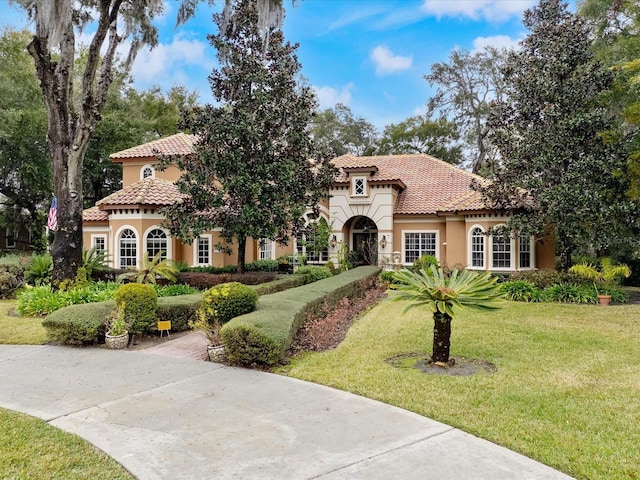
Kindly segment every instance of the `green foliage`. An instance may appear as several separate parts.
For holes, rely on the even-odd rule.
[[[614,265],[610,258],[601,258],[599,268],[592,264],[587,264],[585,263],[572,266],[569,271],[587,279],[593,282],[597,289],[598,284],[605,286],[611,286],[617,283],[622,278],[626,278],[631,275],[631,271],[628,266],[624,264]]]
[[[124,309],[116,309],[112,314],[114,318],[109,319],[108,324],[107,333],[112,336],[118,336],[123,335],[128,332],[128,326],[125,320],[125,313]]]
[[[355,298],[361,296],[371,283],[376,280],[380,270],[375,266],[357,268],[333,277],[295,288],[262,297],[256,311],[235,318],[222,327],[220,335],[230,361],[237,364],[248,365],[256,364],[265,365],[273,365],[282,360],[298,330],[309,314],[319,317],[325,314],[325,304],[331,308],[344,298]]]
[[[597,303],[597,293],[593,287],[591,286],[578,285],[566,283],[560,283],[546,288],[542,293],[542,299],[549,302],[572,303],[580,304],[581,303]]]
[[[439,269],[440,265],[438,260],[435,256],[429,255],[421,255],[418,259],[414,261],[412,267],[409,269],[414,272],[419,272],[420,270],[424,270],[428,273],[430,273],[431,266],[434,266]]]
[[[168,297],[182,295],[187,295],[197,293],[197,289],[185,284],[177,284],[161,286],[154,284],[155,289],[158,297]]]
[[[459,143],[460,133],[455,123],[444,118],[432,119],[428,115],[411,117],[399,123],[386,126],[378,144],[376,155],[403,154],[427,154],[452,164],[459,165],[464,160],[463,145]]]
[[[313,116],[311,131],[316,142],[334,157],[340,156],[348,153],[358,156],[373,154],[376,148],[377,132],[374,126],[362,117],[355,117],[348,106],[338,103],[333,107],[317,113]]]
[[[19,293],[17,297],[16,307],[16,311],[23,316],[36,316],[45,315],[66,306],[66,300],[60,295],[53,292],[51,286],[47,285],[31,288],[26,288]]]
[[[103,250],[99,249],[94,245],[90,250],[83,249],[82,253],[83,267],[85,269],[88,276],[90,279],[94,272],[101,272],[107,270],[110,259],[110,255]]]
[[[355,267],[353,260],[350,256],[350,253],[346,242],[342,241],[339,243],[337,255],[340,272],[344,272],[351,269]]]
[[[506,299],[513,301],[528,302],[536,302],[541,300],[542,292],[531,282],[524,280],[518,280],[514,281],[509,281],[500,284],[500,288]]]
[[[295,272],[295,274],[300,275],[306,275],[308,283],[314,282],[326,278],[331,277],[332,275],[331,271],[323,266],[308,265],[304,265],[299,267]]]
[[[259,296],[267,295],[303,285],[307,282],[305,276],[287,275],[276,280],[258,285],[255,289]]]
[[[218,55],[218,66],[209,77],[216,104],[193,108],[185,114],[182,126],[198,135],[200,140],[195,147],[195,154],[171,160],[183,173],[176,183],[182,192],[189,195],[189,199],[168,207],[165,211],[172,234],[184,240],[192,239],[205,230],[220,228],[222,240],[238,245],[238,271],[243,272],[246,238],[267,238],[287,243],[308,206],[316,206],[333,179],[334,170],[329,161],[329,156],[317,149],[308,128],[314,113],[315,97],[311,88],[300,81],[301,66],[295,54],[296,47],[286,42],[282,30],[272,25],[260,29],[256,3],[250,0],[228,2],[228,20],[220,14],[213,15],[218,32],[208,36]],[[249,78],[251,88],[247,88]]]
[[[479,187],[488,203],[505,210],[521,209],[508,221],[509,230],[523,234],[553,233],[561,270],[570,268],[571,255],[583,245],[590,244],[597,249],[607,248],[612,242],[620,242],[621,225],[628,222],[635,209],[625,197],[621,177],[626,161],[617,143],[609,141],[602,132],[613,127],[611,118],[600,104],[601,97],[612,85],[612,72],[595,59],[591,49],[592,39],[583,19],[568,11],[566,2],[544,1],[525,13],[523,23],[530,33],[524,38],[519,49],[510,53],[502,72],[509,81],[504,99],[496,102],[489,119],[490,139],[501,153],[501,162],[491,182]]]
[[[485,310],[498,308],[496,301],[502,296],[497,279],[488,272],[482,274],[467,270],[453,270],[448,278],[444,274],[443,270],[432,265],[428,274],[424,269],[417,273],[406,270],[395,272],[395,277],[400,282],[392,286],[399,294],[393,298],[399,300],[407,300],[411,302],[406,309],[424,306],[434,313],[446,314],[452,318],[464,307]]]
[[[247,263],[245,266],[245,272],[252,272],[256,271],[261,272],[278,272],[278,260],[258,260],[253,262]],[[235,272],[235,266],[234,268],[234,274]]]
[[[118,276],[118,282],[122,282],[126,280],[131,281],[135,281],[142,284],[155,284],[157,277],[163,278],[172,282],[176,281],[177,270],[170,260],[163,259],[164,252],[159,252],[151,259],[146,251],[139,269],[125,272]]]
[[[247,286],[237,282],[232,282],[219,285],[208,290],[204,294],[202,302],[199,311],[199,315],[204,321],[210,325],[216,323],[223,325],[235,317],[255,310],[258,299],[258,295],[255,290]]]
[[[103,338],[105,333],[105,319],[109,317],[115,304],[111,301],[109,302],[104,302],[70,306],[57,310],[49,315],[43,320],[43,324],[50,338],[66,345],[78,345],[95,344]]]
[[[223,283],[236,282],[248,285],[256,285],[267,282],[271,282],[277,278],[276,272],[259,272],[240,274],[214,274],[204,273],[188,272],[180,274],[180,282],[199,290],[204,290]]]
[[[561,282],[570,282],[570,277],[565,273],[549,269],[543,269],[539,270],[531,270],[515,272],[509,275],[509,281],[515,282],[516,281],[524,281],[532,283],[537,289],[542,289]]]
[[[44,254],[32,256],[29,264],[25,272],[25,280],[30,284],[37,286],[44,284],[50,283],[53,270],[53,263],[51,255],[47,253]]]
[[[158,298],[158,304],[156,314],[156,320],[166,320],[171,321],[172,331],[184,331],[190,328],[190,323],[197,319],[197,314],[202,298],[202,293],[195,294]],[[157,331],[157,325],[154,323],[150,323],[147,328],[146,333],[150,334]]]
[[[148,284],[130,283],[119,287],[114,296],[115,304],[118,310],[124,310],[124,316],[125,320],[130,326],[130,331],[135,334],[139,334],[144,332],[154,320],[157,308],[157,295],[153,286]]]

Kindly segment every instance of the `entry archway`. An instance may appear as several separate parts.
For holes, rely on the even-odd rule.
[[[351,250],[354,251],[359,265],[376,265],[378,256],[378,228],[375,222],[370,218],[366,216],[359,216],[352,219],[351,226]]]

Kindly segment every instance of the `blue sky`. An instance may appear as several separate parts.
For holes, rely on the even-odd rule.
[[[536,4],[537,0],[297,0],[294,8],[289,0],[283,0],[286,6],[285,35],[289,41],[300,44],[298,54],[303,67],[302,73],[317,92],[321,108],[328,108],[339,102],[348,105],[355,115],[363,117],[380,129],[389,124],[423,112],[433,90],[423,78],[433,63],[446,61],[453,48],[477,50],[487,45],[500,46],[514,46],[526,33],[521,21],[523,11]],[[142,90],[157,84],[165,90],[178,83],[198,92],[202,102],[208,102],[212,100],[207,77],[216,64],[214,49],[207,43],[206,34],[215,31],[211,14],[223,4],[221,0],[213,8],[203,3],[196,16],[184,25],[174,29],[178,1],[167,0],[164,16],[157,21],[160,31],[160,45],[151,51],[145,50],[140,53],[132,70],[135,85]],[[6,0],[0,0],[0,27],[10,26],[17,28],[28,26],[26,15],[8,4]]]

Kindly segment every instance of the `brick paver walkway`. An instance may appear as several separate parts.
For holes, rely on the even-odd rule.
[[[199,331],[194,331],[174,339],[162,343],[144,350],[145,352],[162,355],[181,358],[190,358],[196,360],[204,360],[207,356],[207,350],[206,348],[209,343],[204,334]]]

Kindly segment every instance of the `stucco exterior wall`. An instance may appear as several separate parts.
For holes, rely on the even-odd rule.
[[[153,157],[148,157],[139,159],[122,162],[123,174],[123,188],[142,179],[142,169],[146,166],[151,166],[154,170],[155,179],[156,178],[162,179],[173,182],[177,181],[181,174],[179,169],[175,166],[171,166],[162,171],[156,169],[157,158]]]

